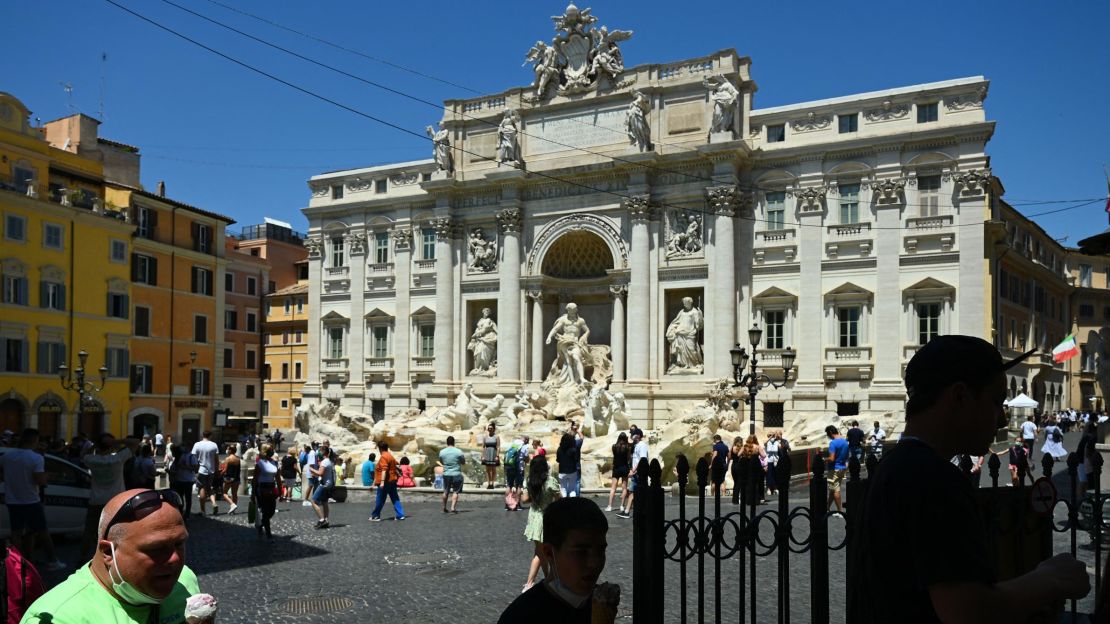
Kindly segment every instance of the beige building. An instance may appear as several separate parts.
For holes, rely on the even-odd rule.
[[[266,296],[266,314],[264,326],[265,345],[264,394],[263,412],[267,428],[288,430],[293,427],[296,411],[301,403],[301,390],[307,370],[308,349],[307,338],[307,298],[308,294],[307,271],[307,261],[297,263],[297,268],[304,277],[295,284],[281,289]]]
[[[1074,286],[1073,301],[1072,331],[1081,354],[1068,362],[1071,377],[1072,407],[1100,411],[1107,408],[1106,398],[1110,392],[1110,255],[1088,255],[1076,249],[1068,249],[1068,265]]]

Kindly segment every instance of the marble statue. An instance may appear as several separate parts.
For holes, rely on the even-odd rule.
[[[585,357],[588,347],[589,328],[584,319],[578,316],[576,303],[567,303],[564,315],[557,319],[546,339],[546,344],[551,344],[553,339],[556,339],[557,356],[549,375],[549,380],[553,379],[556,386],[581,386],[586,382],[585,373]]]
[[[603,411],[603,421],[608,423],[608,431],[607,435],[614,436],[621,432],[629,429],[628,409],[623,392],[610,393],[606,391],[607,404]]]
[[[473,354],[473,367],[469,375],[490,376],[496,372],[497,325],[491,317],[491,308],[483,308],[481,312],[482,316],[478,321],[467,347]]]
[[[626,116],[626,130],[630,144],[636,145],[640,152],[652,150],[651,133],[648,116],[651,110],[650,100],[644,93],[638,90],[632,90],[633,100],[630,104]]]
[[[475,227],[471,231],[468,243],[469,261],[468,265],[471,272],[490,272],[494,270],[496,265],[496,253],[494,241],[487,239],[480,227]]]
[[[466,383],[457,397],[453,405],[445,409],[438,415],[437,422],[440,427],[448,431],[460,430],[471,427],[477,422],[478,416],[477,408],[485,406],[483,402],[475,396],[472,383]]]
[[[709,133],[721,133],[728,132],[735,133],[738,129],[736,121],[736,104],[740,95],[738,90],[726,79],[719,75],[714,77],[707,77],[703,79],[703,85],[710,90],[710,98],[714,105],[712,121]]]
[[[438,131],[430,125],[426,127],[426,133],[433,141],[434,145],[433,156],[439,170],[449,173],[453,172],[454,165],[449,133],[445,127],[443,122],[439,122]]]
[[[608,74],[610,78],[615,80],[624,70],[623,57],[616,43],[630,39],[634,31],[613,30],[609,31],[605,25],[599,29],[591,31],[594,47],[593,58],[591,64],[591,73],[598,77],[603,73]]]
[[[676,227],[666,245],[666,253],[667,257],[683,256],[695,254],[702,250],[703,244],[700,219],[694,214],[688,214],[686,220],[685,228]],[[676,225],[681,225],[681,216],[676,213],[675,217]]]
[[[498,164],[508,164],[512,166],[522,166],[519,138],[519,115],[515,110],[510,109],[505,111],[497,131],[498,138],[497,145],[497,158]]]
[[[702,349],[698,341],[698,334],[703,328],[703,321],[702,312],[694,306],[694,300],[690,297],[684,297],[682,301],[683,307],[669,325],[666,331],[666,337],[670,345],[670,363],[667,374],[700,374],[703,370],[703,358]]]
[[[586,27],[598,21],[597,17],[590,14],[592,10],[590,7],[580,11],[574,4],[569,4],[562,16],[551,16],[556,31],[565,31],[568,35],[573,34],[584,35]]]
[[[552,77],[558,85],[559,66],[558,61],[558,54],[554,46],[549,46],[542,41],[538,41],[528,52],[524,65],[532,61],[535,79],[531,86],[535,88],[537,98],[543,98]]]

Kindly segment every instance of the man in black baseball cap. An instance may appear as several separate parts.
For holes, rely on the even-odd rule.
[[[861,623],[888,622],[942,622],[1025,621],[1033,615],[1048,615],[1066,599],[1084,597],[1091,587],[1084,565],[1070,555],[1058,555],[1043,562],[1032,572],[1014,579],[999,582],[987,553],[985,528],[970,483],[950,461],[955,454],[986,455],[998,429],[1007,425],[1002,403],[1006,397],[1005,371],[1033,354],[1034,350],[1005,362],[994,345],[972,336],[948,335],[935,338],[917,351],[906,368],[907,405],[905,430],[895,448],[884,455],[869,486],[858,521],[853,527],[853,569],[858,573],[849,595],[848,621]]]

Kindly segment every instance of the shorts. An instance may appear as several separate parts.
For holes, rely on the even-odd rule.
[[[309,477],[308,482],[310,487],[314,488],[318,486],[319,484],[319,478],[317,477]]]
[[[613,470],[612,475],[613,479],[628,478],[630,470],[629,466],[625,465],[626,466],[615,467]]]
[[[638,474],[630,475],[628,487],[629,492],[635,492],[638,487],[640,478]]]
[[[456,476],[442,475],[443,489],[446,494],[455,493],[461,493],[463,489],[463,479],[462,475]]]
[[[724,464],[714,465],[711,471],[711,482],[715,485],[721,485],[725,480],[726,470]]]
[[[510,488],[517,487],[523,487],[523,480],[520,469],[515,466],[506,466],[505,475],[506,473],[506,486]]]
[[[840,492],[848,470],[846,469],[835,469],[830,472],[827,477],[828,488],[830,492]]]
[[[327,500],[330,495],[332,490],[332,486],[322,486],[316,488],[313,493],[311,499],[314,502],[321,505],[327,502]]]
[[[213,480],[214,475],[208,474],[199,474],[199,472],[196,476],[196,480],[199,488],[207,490],[211,490],[213,485]]]
[[[25,532],[34,533],[45,532],[47,528],[44,505],[40,502],[28,504],[6,504],[8,512],[10,530],[13,535]]]
[[[285,487],[290,488],[295,487],[298,481],[296,475],[289,477],[283,477],[283,482]]]

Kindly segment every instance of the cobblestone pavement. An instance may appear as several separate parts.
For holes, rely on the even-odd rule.
[[[522,537],[527,511],[505,512],[497,499],[461,502],[459,515],[442,515],[439,501],[405,501],[406,522],[392,521],[392,510],[387,506],[381,523],[368,523],[370,506],[366,503],[333,504],[331,529],[313,530],[314,514],[299,504],[282,503],[274,520],[275,544],[258,538],[243,513],[191,519],[187,561],[199,576],[202,589],[219,597],[221,622],[298,623],[405,619],[456,624],[495,622],[501,611],[519,594],[533,548]],[[608,562],[602,579],[621,583],[626,607],[630,607],[632,523],[610,514]],[[790,555],[790,621],[809,621],[809,555]],[[758,558],[756,604],[761,622],[777,614],[777,556]],[[722,620],[738,621],[740,561],[735,557],[721,563]],[[844,622],[844,550],[829,552],[831,622]],[[666,565],[666,622],[678,621],[680,599],[678,565],[669,561]],[[689,561],[686,595],[690,621],[696,621],[698,559]],[[711,622],[713,613],[714,564],[707,557],[704,570],[706,582],[705,615]],[[332,612],[306,613],[300,602],[331,599]],[[1080,533],[1078,555],[1093,570],[1094,553],[1086,536]],[[839,543],[843,537],[843,522],[835,517],[830,522],[830,543]],[[1054,552],[1068,552],[1069,533],[1055,534]],[[805,483],[796,484],[791,502],[807,503]],[[71,539],[60,550],[74,562],[76,546]],[[668,500],[667,518],[678,517],[676,501]],[[697,499],[687,499],[688,517],[696,513]],[[1062,505],[1056,510],[1057,521],[1067,518]],[[52,585],[65,577],[51,574],[46,580]],[[618,622],[632,622],[627,608]],[[804,525],[795,531],[799,540],[806,537]],[[1079,605],[1081,610],[1092,608],[1090,598]],[[1057,484],[1063,496],[1066,483],[1057,477]],[[729,504],[722,504],[723,514],[736,510]],[[771,528],[764,526],[763,537],[769,541]]]

